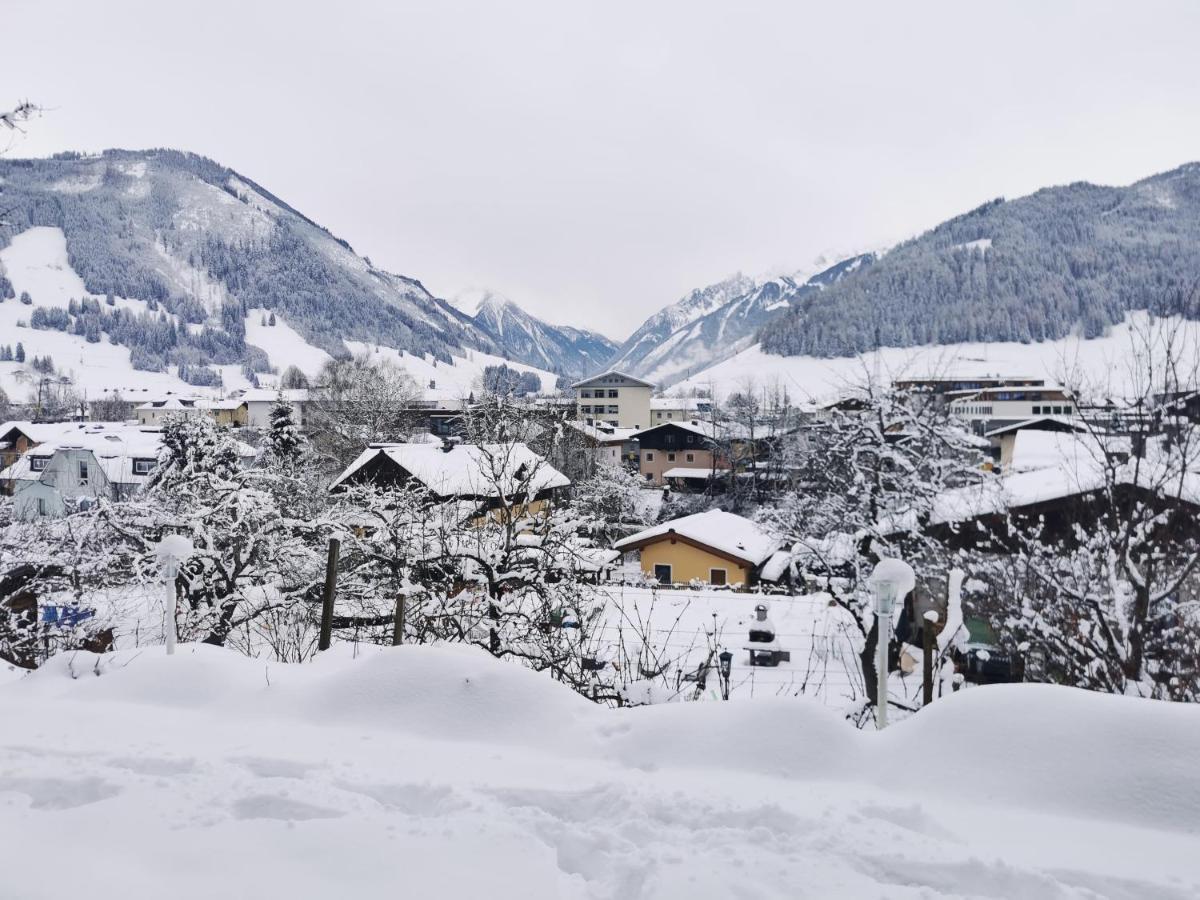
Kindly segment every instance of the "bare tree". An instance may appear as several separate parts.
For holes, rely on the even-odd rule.
[[[420,393],[415,383],[405,370],[387,361],[358,356],[329,362],[318,376],[309,393],[308,423],[313,433],[314,448],[340,469],[347,465],[372,442],[401,441],[410,436],[419,423],[418,404]]]

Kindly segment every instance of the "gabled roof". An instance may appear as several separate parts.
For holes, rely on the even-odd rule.
[[[89,454],[111,483],[138,484],[146,480],[147,475],[133,473],[133,459],[157,459],[161,446],[161,432],[123,424],[90,425],[53,441],[48,441],[27,452],[0,474],[0,479],[23,481],[44,480],[44,476],[53,474],[53,463],[48,463],[46,469],[34,470],[31,461],[36,458],[53,458],[60,453],[79,451]]]
[[[137,406],[136,410],[150,410],[167,412],[172,411],[190,410],[196,408],[196,400],[192,398],[169,397],[163,399],[147,401]]]
[[[286,389],[282,390],[263,388],[250,388],[234,394],[235,397],[248,403],[255,402],[267,402],[274,403],[281,395],[290,402],[303,402],[309,400],[309,390],[304,388]]]
[[[570,485],[569,479],[522,443],[485,445],[457,444],[448,450],[439,444],[394,443],[369,446],[331,485],[331,490],[344,483],[370,463],[378,459],[385,459],[397,466],[438,497],[493,497],[525,490],[532,494]]]
[[[614,543],[613,549],[628,551],[653,543],[674,538],[706,548],[737,561],[756,566],[768,559],[779,546],[779,540],[765,531],[752,521],[738,515],[719,510],[710,510],[662,523]]]
[[[615,376],[644,387],[653,388],[654,384],[637,378],[626,373],[615,370],[610,370],[584,379],[571,385],[572,388],[586,387],[598,382],[603,378]]]
[[[589,425],[577,420],[568,420],[566,424],[598,443],[607,443],[611,444],[629,442],[639,429],[608,426]]]
[[[1007,433],[1023,430],[1062,431],[1075,431],[1082,432],[1086,430],[1086,426],[1075,417],[1068,417],[1048,415],[1034,417],[1018,422],[991,430],[985,433],[985,437],[997,437]]]

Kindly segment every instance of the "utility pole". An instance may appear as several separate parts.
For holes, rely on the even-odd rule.
[[[932,703],[934,698],[933,683],[933,665],[934,627],[939,619],[936,610],[927,610],[924,615],[924,621],[922,626],[923,646],[923,705],[928,705]]]

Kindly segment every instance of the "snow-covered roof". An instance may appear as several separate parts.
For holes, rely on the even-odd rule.
[[[1128,454],[1132,446],[1128,436],[1093,436],[1067,432],[1031,430],[1020,430],[1014,436],[1011,460],[1008,465],[1008,472],[1031,471],[1059,466],[1075,468],[1077,462],[1093,464],[1106,452]]]
[[[196,401],[196,407],[211,410],[235,410],[244,405],[245,401],[238,398],[230,398],[228,399],[201,399]]]
[[[44,423],[35,423],[24,420],[11,420],[3,423],[0,427],[0,439],[14,430],[19,431],[32,441],[39,444],[48,441],[54,440],[85,428],[106,423],[66,422]],[[117,426],[122,423],[110,423]]]
[[[53,472],[52,465],[48,463],[44,469],[32,468],[32,459],[52,458],[59,453],[76,450],[89,452],[110,482],[121,484],[140,484],[146,479],[148,473],[134,473],[133,459],[157,459],[161,446],[161,432],[123,423],[106,423],[97,425],[89,425],[56,440],[44,442],[24,454],[10,466],[0,473],[0,480],[36,481]]]
[[[1107,480],[1102,457],[1081,454],[1071,461],[1029,471],[1018,472],[999,478],[988,479],[978,484],[947,491],[935,500],[930,517],[930,524],[947,524],[1005,512],[1104,489]],[[1112,478],[1116,485],[1138,485],[1145,489],[1158,490],[1165,486],[1162,482],[1170,482],[1170,488],[1165,495],[1200,507],[1200,473],[1188,472],[1181,478],[1164,479],[1162,466],[1152,460],[1132,460],[1118,467]]]
[[[1078,418],[1061,416],[1048,415],[1046,416],[1037,416],[990,430],[985,433],[985,437],[998,437],[1008,433],[1025,430],[1060,431],[1085,431],[1086,427]]]
[[[757,565],[768,559],[779,546],[779,541],[751,520],[720,510],[710,510],[662,523],[614,543],[613,548],[619,550],[632,549],[660,538],[665,538],[673,534],[706,546],[723,554]]]
[[[600,443],[622,443],[632,440],[634,435],[638,433],[638,429],[632,428],[625,428],[603,425],[589,425],[584,422],[573,420],[568,423],[575,429]]]
[[[140,411],[152,411],[165,412],[191,410],[196,408],[197,402],[194,398],[169,397],[161,399],[146,401],[135,408]]]
[[[706,479],[712,476],[714,472],[710,467],[674,467],[663,472],[662,477],[667,478],[687,478]],[[714,473],[718,476],[728,474],[728,469],[717,468]]]
[[[577,388],[586,387],[598,383],[603,382],[603,379],[617,377],[641,386],[653,388],[653,383],[645,381],[623,372],[616,370],[611,370],[586,378],[571,385],[571,388]]]
[[[651,397],[650,404],[651,410],[699,410],[702,405],[710,407],[712,402],[709,398],[687,397]]]
[[[522,443],[477,445],[457,444],[448,449],[440,444],[395,443],[370,446],[332,483],[331,489],[344,483],[370,462],[380,457],[388,458],[434,494],[441,497],[490,497],[527,490],[531,493],[568,486],[569,479]]]
[[[264,388],[250,388],[234,394],[234,396],[248,403],[274,403],[281,395],[290,402],[303,402],[309,400],[309,390],[302,388],[280,390]]]

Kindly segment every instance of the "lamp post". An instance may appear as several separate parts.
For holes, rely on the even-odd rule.
[[[192,541],[183,535],[171,534],[163,537],[156,547],[156,556],[164,578],[165,592],[164,596],[167,621],[164,629],[167,655],[174,655],[177,637],[176,608],[176,580],[180,564],[188,559],[194,551]]]
[[[729,700],[731,668],[733,655],[729,650],[724,650],[718,655],[719,667],[719,671],[721,679],[723,700]]]
[[[888,655],[890,646],[892,617],[896,602],[908,594],[915,585],[915,573],[910,565],[899,559],[883,558],[876,565],[867,583],[875,595],[875,610],[877,622],[877,688],[876,713],[877,729],[882,730],[887,726],[887,699]]]

